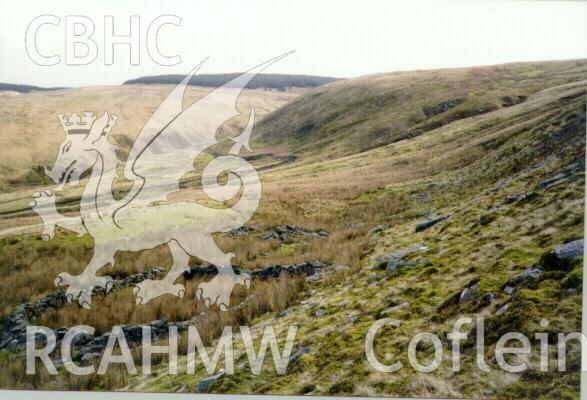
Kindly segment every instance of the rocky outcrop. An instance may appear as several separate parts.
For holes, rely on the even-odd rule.
[[[260,226],[258,225],[252,225],[244,224],[244,225],[226,232],[225,235],[232,238],[243,236],[248,234],[257,232]]]
[[[282,274],[293,275],[302,275],[311,276],[317,273],[321,269],[326,267],[327,265],[319,261],[307,261],[307,262],[291,265],[276,265],[265,268],[245,271],[254,278],[266,279],[269,278],[279,278]],[[196,267],[192,267],[183,274],[188,279],[199,276],[213,275],[217,273],[217,268],[214,266],[200,266]],[[238,267],[234,267],[235,273],[240,274],[242,270]]]
[[[274,228],[268,231],[268,232],[261,236],[261,240],[274,240],[285,241],[290,238],[297,236],[303,236],[313,238],[324,238],[328,236],[328,232],[322,230],[316,231],[311,231],[301,227],[293,225],[282,225]]]

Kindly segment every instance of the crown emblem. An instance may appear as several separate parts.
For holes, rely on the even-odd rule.
[[[84,112],[81,117],[77,114],[73,113],[68,117],[63,113],[58,114],[61,126],[67,135],[88,135],[94,122],[97,118],[93,112]],[[111,115],[108,124],[104,130],[105,131],[109,132],[116,120],[116,116]]]

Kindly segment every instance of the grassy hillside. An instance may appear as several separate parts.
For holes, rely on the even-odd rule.
[[[513,64],[474,68],[437,70],[379,74],[340,81],[316,89],[272,114],[258,127],[257,136],[258,144],[271,146],[282,145],[290,152],[328,158],[355,153],[420,135],[455,121],[509,107],[522,102],[539,91],[549,87],[583,80],[587,71],[587,60]]]
[[[57,113],[80,113],[90,110],[100,115],[105,111],[125,117],[118,119],[115,140],[122,150],[124,156],[150,115],[171,90],[171,86],[155,85],[144,86],[138,85],[130,86],[98,87],[89,87],[48,92],[37,92],[21,95],[10,92],[0,93],[0,133],[0,187],[39,185],[45,182],[41,166],[52,163],[59,145],[64,136],[57,117]],[[258,116],[262,117],[299,95],[302,89],[292,91],[280,92],[267,92],[260,90],[245,90],[239,101],[239,106],[243,112],[248,112],[249,103],[254,105]],[[210,91],[210,88],[192,87],[187,91],[185,100],[188,105]],[[224,126],[224,132],[234,132],[246,123],[245,117],[234,119]]]
[[[254,280],[250,294],[238,290],[232,300],[253,299],[244,306],[223,314],[216,309],[206,310],[195,296],[195,287],[201,278],[183,277],[188,291],[182,301],[168,296],[136,308],[131,286],[94,299],[90,312],[70,304],[44,313],[35,321],[54,328],[86,323],[97,326],[100,334],[115,324],[188,320],[204,332],[206,344],[214,345],[223,325],[251,325],[257,347],[263,327],[270,323],[281,338],[292,323],[299,326],[294,352],[300,351],[284,376],[277,375],[268,359],[260,376],[251,373],[242,346],[236,346],[235,374],[218,379],[207,390],[214,393],[250,393],[552,399],[579,399],[580,359],[578,346],[569,343],[567,372],[555,372],[557,352],[554,337],[549,343],[549,372],[539,372],[537,333],[577,332],[581,326],[582,256],[565,263],[552,262],[551,249],[584,236],[584,218],[587,61],[569,61],[377,75],[329,84],[291,101],[266,117],[254,135],[265,148],[249,157],[262,168],[263,199],[247,231],[215,238],[223,250],[237,254],[233,262],[246,270],[316,260],[331,264],[318,275],[305,279]],[[44,243],[39,236],[38,219],[28,211],[15,212],[41,184],[9,186],[4,196],[2,224],[7,227],[29,226],[29,233],[5,235],[0,248],[0,317],[4,322],[22,302],[33,302],[54,291],[53,278],[59,271],[80,272],[91,256],[92,239],[61,232],[56,240]],[[207,374],[199,363],[195,375],[169,375],[161,359],[150,377],[130,376],[118,369],[104,376],[70,378],[62,367],[58,376],[41,375],[22,378],[24,363],[18,349],[0,352],[0,386],[145,391],[192,391]],[[488,373],[475,369],[474,326],[463,326],[472,335],[463,344],[461,372],[451,372],[451,345],[445,338],[457,317],[485,317]],[[434,373],[420,373],[410,368],[406,354],[408,341],[416,332],[435,332],[443,340],[444,360]],[[511,359],[513,363],[526,362],[532,367],[523,373],[507,373],[498,368],[494,353],[498,337],[512,330],[529,336],[534,352]],[[159,248],[149,252],[117,254],[116,267],[106,267],[107,273],[120,280],[155,266],[170,267],[168,250]],[[368,366],[364,352],[365,333],[382,316],[400,319],[401,327],[385,329],[376,341],[376,354],[386,362],[401,361],[406,367],[393,374],[378,373]],[[304,227],[301,233],[280,237],[273,228],[286,224]],[[178,196],[191,199],[201,196],[197,182],[190,182]],[[541,271],[538,277],[518,282],[516,277],[532,268]],[[131,118],[120,132],[137,131],[138,120]],[[422,345],[420,358],[430,360],[434,349]],[[79,100],[84,109],[97,106],[87,96]],[[435,219],[437,223],[424,230],[415,227]],[[154,105],[154,97],[142,104],[145,110]],[[550,322],[547,328],[538,325],[543,318]],[[64,203],[76,198],[65,193]],[[323,230],[329,235],[311,234]]]

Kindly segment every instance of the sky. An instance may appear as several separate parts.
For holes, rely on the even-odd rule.
[[[587,1],[545,1],[385,0],[199,0],[193,1],[173,0],[111,1],[90,2],[65,0],[40,1],[0,0],[0,82],[52,86],[76,86],[117,85],[128,79],[146,75],[187,73],[205,57],[210,57],[200,72],[205,73],[241,72],[293,49],[295,53],[272,65],[266,72],[348,77],[391,71],[486,65],[523,61],[587,58]],[[66,65],[65,58],[67,16],[88,16],[95,28],[92,38],[98,51],[94,61],[85,65]],[[105,65],[104,16],[113,16],[115,33],[129,34],[131,14],[140,18],[140,57],[138,65],[131,65],[129,46],[115,45],[113,65]],[[50,66],[37,65],[26,52],[25,39],[28,27],[36,17],[49,13],[59,18],[59,26],[43,25],[36,33],[37,50],[44,56],[59,55],[60,63]],[[165,25],[160,28],[156,46],[164,56],[181,56],[181,62],[168,66],[160,65],[151,58],[147,49],[147,31],[152,22],[161,15],[174,15],[182,18],[179,26]]]

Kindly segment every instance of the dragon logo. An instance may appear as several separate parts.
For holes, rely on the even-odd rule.
[[[216,266],[219,272],[213,279],[198,286],[197,295],[208,307],[216,303],[222,311],[228,309],[231,292],[236,284],[250,286],[250,276],[245,273],[236,274],[231,265],[232,253],[225,254],[215,243],[212,234],[238,228],[248,221],[259,205],[262,186],[258,173],[252,165],[238,154],[244,146],[248,151],[255,115],[252,105],[246,128],[236,138],[227,155],[215,158],[204,167],[201,178],[202,189],[209,198],[220,203],[235,199],[230,207],[213,208],[191,201],[171,201],[168,195],[178,191],[181,177],[194,170],[194,160],[205,150],[216,143],[216,131],[228,120],[238,115],[236,101],[242,90],[255,75],[289,53],[270,60],[239,76],[201,98],[183,110],[183,95],[190,80],[205,60],[192,70],[158,107],[143,127],[131,149],[124,167],[124,177],[133,184],[123,199],[116,199],[113,193],[113,184],[118,175],[117,147],[107,139],[118,118],[105,112],[99,119],[92,113],[85,112],[82,116],[60,114],[59,119],[65,131],[65,139],[61,144],[53,167],[44,171],[57,185],[52,189],[59,192],[66,185],[78,185],[81,174],[91,170],[81,197],[79,216],[71,217],[58,214],[53,191],[45,190],[33,194],[32,208],[44,222],[43,240],[53,239],[56,225],[81,235],[90,234],[95,242],[93,256],[81,275],[73,276],[66,272],[60,273],[55,280],[56,286],[68,286],[65,295],[69,302],[76,300],[85,308],[90,308],[93,288],[100,287],[110,290],[113,283],[112,277],[96,275],[107,264],[113,264],[116,251],[141,251],[167,243],[173,260],[171,269],[162,280],[143,280],[134,289],[137,304],[144,304],[165,293],[183,298],[185,286],[174,282],[188,268],[189,256],[195,256]],[[217,179],[226,177],[222,184]]]

